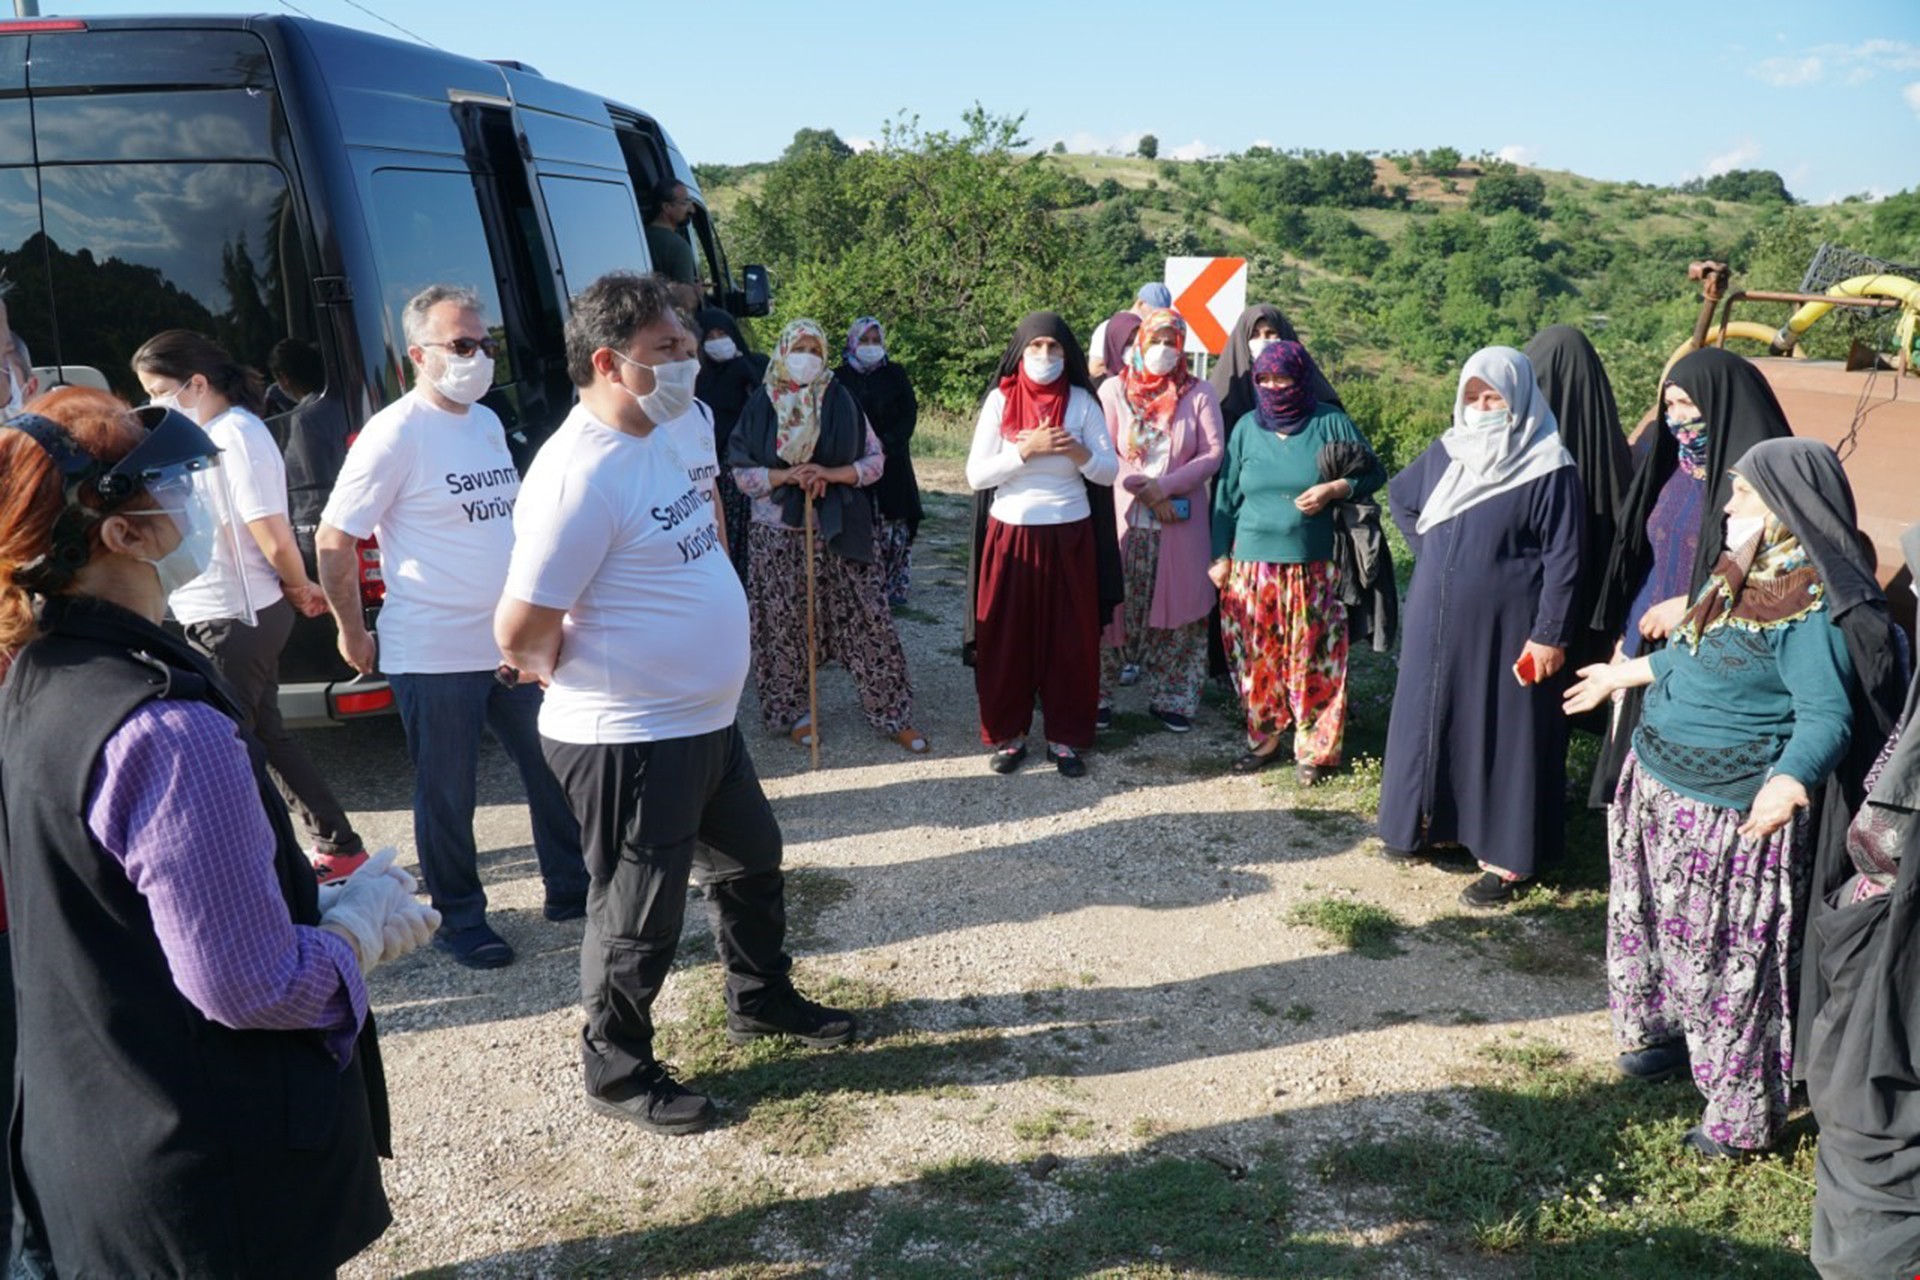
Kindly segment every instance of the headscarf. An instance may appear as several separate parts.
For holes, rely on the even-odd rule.
[[[1103,319],[1093,330],[1087,345],[1087,350],[1090,355],[1098,351],[1104,363],[1105,358],[1105,340],[1111,319]]]
[[[1886,605],[1886,598],[1876,578],[1874,558],[1858,526],[1856,500],[1835,451],[1827,445],[1813,440],[1791,438],[1759,442],[1734,464],[1734,470],[1752,486],[1779,522],[1787,527],[1808,555],[1824,586],[1827,605],[1836,621],[1862,604]]]
[[[886,365],[889,359],[884,353],[879,363],[869,368],[854,360],[861,339],[869,329],[880,330],[881,342],[885,343],[885,329],[878,317],[862,316],[851,325],[848,331],[843,355],[850,368],[862,373],[871,373]]]
[[[1127,354],[1135,335],[1141,324],[1141,316],[1131,311],[1115,313],[1106,323],[1103,339],[1102,355],[1109,376],[1118,376],[1125,366]]]
[[[1542,330],[1524,349],[1535,370],[1537,381],[1559,424],[1561,437],[1582,476],[1589,516],[1604,518],[1610,532],[1612,519],[1631,476],[1631,453],[1620,427],[1617,409],[1605,367],[1587,337],[1573,326],[1559,325]]]
[[[1262,429],[1282,435],[1291,435],[1307,422],[1317,407],[1311,381],[1312,361],[1303,345],[1293,341],[1277,340],[1265,349],[1254,362],[1253,375],[1256,420]],[[1259,385],[1259,377],[1281,375],[1292,379],[1291,385],[1283,389],[1264,388]]]
[[[1452,460],[1426,500],[1415,525],[1419,535],[1497,495],[1574,464],[1572,457],[1560,441],[1558,423],[1537,385],[1531,362],[1518,349],[1496,346],[1481,349],[1468,359],[1461,373],[1453,411],[1453,425],[1439,441]],[[1468,383],[1477,377],[1503,396],[1510,410],[1508,424],[1493,435],[1466,425],[1463,400]]]
[[[1255,328],[1262,320],[1273,326],[1281,340],[1299,342],[1298,334],[1279,308],[1270,304],[1256,304],[1245,309],[1236,321],[1225,349],[1215,363],[1209,379],[1220,403],[1224,428],[1229,434],[1244,415],[1254,410],[1253,359],[1249,346]],[[1342,407],[1340,399],[1309,353],[1310,381],[1315,400],[1323,404]]]
[[[1000,434],[1008,440],[1017,439],[1045,421],[1053,425],[1064,425],[1071,389],[1076,386],[1091,394],[1090,378],[1084,353],[1070,327],[1056,312],[1038,311],[1024,316],[1004,351],[997,369],[998,385],[1004,400]],[[1025,373],[1023,359],[1027,345],[1042,337],[1054,339],[1062,348],[1064,365],[1062,375],[1049,385],[1035,384]]]
[[[1730,623],[1743,623],[1752,629],[1778,626],[1807,615],[1820,605],[1824,592],[1820,574],[1792,530],[1774,514],[1769,516],[1758,536],[1745,545],[1724,552],[1706,586],[1672,634],[1673,641],[1696,653],[1703,638]]]
[[[788,373],[786,362],[800,338],[811,336],[819,343],[823,354],[826,349],[824,331],[816,321],[797,317],[782,329],[775,353],[764,374],[764,382],[774,409],[777,423],[775,445],[778,456],[792,466],[810,461],[820,432],[820,406],[832,377],[823,364],[823,371],[810,385],[798,385]]]
[[[1696,597],[1724,550],[1723,510],[1730,495],[1729,468],[1757,443],[1793,434],[1772,390],[1757,368],[1744,358],[1710,346],[1688,354],[1671,368],[1666,380],[1681,387],[1701,410],[1706,436],[1705,497],[1688,594]],[[1594,611],[1592,626],[1610,636],[1619,636],[1652,557],[1646,524],[1665,484],[1680,464],[1680,444],[1663,425],[1654,438],[1652,454],[1637,470],[1618,511],[1616,538]]]
[[[1183,318],[1169,308],[1152,311],[1141,322],[1128,349],[1125,366],[1119,371],[1129,415],[1120,446],[1127,459],[1138,466],[1155,440],[1166,437],[1181,395],[1194,379],[1183,356],[1171,374],[1155,375],[1146,368],[1146,352],[1160,332],[1173,330],[1175,350],[1184,352],[1187,326]]]
[[[1139,288],[1136,294],[1136,301],[1145,303],[1156,309],[1170,309],[1173,305],[1173,299],[1169,288],[1164,282],[1147,282]]]
[[[1899,738],[1886,757],[1877,780],[1869,793],[1869,802],[1881,806],[1920,812],[1920,672],[1911,681],[1902,717],[1903,728]],[[1913,580],[1920,581],[1920,523],[1909,527],[1902,535],[1901,547]]]

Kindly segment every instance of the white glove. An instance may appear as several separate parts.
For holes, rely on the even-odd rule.
[[[388,847],[378,852],[344,881],[322,911],[321,924],[350,942],[363,975],[371,971],[385,957],[385,927],[389,917],[413,903],[410,895],[401,888],[401,882],[390,873],[397,851]]]
[[[388,916],[382,931],[382,950],[379,963],[388,963],[409,953],[430,941],[441,922],[441,915],[437,910],[414,899],[409,895],[404,898],[401,905]]]

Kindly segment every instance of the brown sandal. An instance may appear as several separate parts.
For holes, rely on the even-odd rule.
[[[796,744],[807,748],[812,745],[814,727],[810,716],[803,716],[789,729],[789,738]]]
[[[893,740],[911,754],[924,755],[930,753],[930,744],[924,734],[910,726],[891,736]]]

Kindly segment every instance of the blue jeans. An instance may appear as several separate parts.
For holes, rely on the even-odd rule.
[[[549,902],[584,900],[589,882],[581,851],[579,828],[563,791],[544,758],[537,727],[542,695],[537,685],[502,686],[491,671],[424,674],[389,674],[415,772],[413,807],[416,847],[431,900],[449,931],[469,928],[484,922],[486,898],[478,873],[473,824],[476,802],[478,756],[483,724],[491,729],[517,767],[526,790],[537,860]]]

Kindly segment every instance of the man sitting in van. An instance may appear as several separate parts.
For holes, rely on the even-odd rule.
[[[650,193],[648,222],[645,230],[648,249],[655,272],[677,283],[698,287],[698,275],[693,251],[682,230],[693,215],[693,203],[684,185],[670,178],[656,185]]]
[[[582,918],[588,885],[575,818],[543,755],[537,727],[542,692],[500,664],[491,628],[513,549],[512,513],[521,484],[498,417],[477,400],[492,386],[495,343],[482,319],[483,303],[470,289],[437,283],[405,304],[403,324],[415,380],[412,390],[369,420],[347,453],[315,537],[322,583],[339,628],[339,652],[360,673],[383,672],[393,690],[415,772],[413,803],[416,848],[431,901],[444,920],[434,945],[469,968],[498,968],[513,962],[514,951],[486,922],[473,826],[481,729],[490,727],[516,765],[526,788],[548,920]],[[379,542],[386,593],[374,636],[364,625],[358,582],[358,542],[372,536]]]

